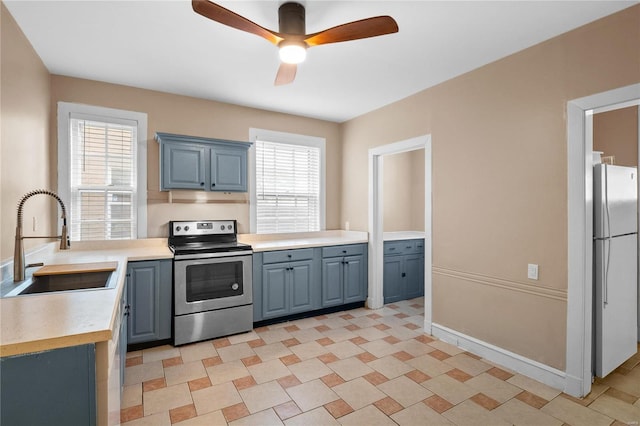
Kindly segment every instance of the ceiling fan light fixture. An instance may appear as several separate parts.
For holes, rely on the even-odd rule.
[[[288,64],[298,64],[304,61],[306,57],[306,45],[302,42],[303,43],[291,42],[281,42],[278,47],[279,47],[279,56],[281,61]]]

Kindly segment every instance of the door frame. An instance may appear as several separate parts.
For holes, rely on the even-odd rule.
[[[567,174],[568,204],[567,231],[568,253],[567,267],[568,279],[566,369],[565,392],[573,396],[580,397],[587,395],[591,390],[592,370],[592,322],[593,314],[592,303],[593,279],[592,275],[593,237],[593,172],[592,168],[593,134],[593,113],[631,105],[640,98],[640,83],[572,100],[567,103]]]
[[[424,250],[425,268],[424,327],[424,331],[431,334],[432,316],[432,222],[432,144],[431,135],[429,134],[370,149],[368,155],[369,170],[368,227],[370,235],[369,242],[369,255],[368,288],[367,306],[371,309],[377,309],[383,307],[384,303],[383,292],[383,181],[383,155],[395,154],[424,149],[424,157],[425,169],[424,178],[425,198],[424,213],[425,245]]]

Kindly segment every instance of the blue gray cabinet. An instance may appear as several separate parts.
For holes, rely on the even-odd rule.
[[[120,366],[120,400],[122,400],[122,396],[124,389],[124,380],[126,364],[127,341],[128,339],[127,331],[128,319],[130,315],[130,307],[128,303],[128,278],[125,281],[125,287],[121,297],[120,308],[121,320],[118,345],[118,350]]]
[[[128,344],[141,343],[171,338],[171,328],[172,312],[171,308],[172,288],[172,260],[158,260],[153,261],[130,262],[127,267],[127,297],[130,310],[127,327],[128,339]]]
[[[161,156],[162,160],[161,167],[161,181],[162,189],[205,189],[206,179],[206,148],[200,145],[179,143],[177,142],[166,142],[161,144]]]
[[[347,245],[326,247],[322,249],[322,306],[326,307],[362,301],[366,299],[367,293],[366,281],[367,261],[367,248],[365,244],[355,244],[353,245]]]
[[[268,319],[313,310],[319,308],[317,286],[319,272],[317,265],[318,261],[313,249],[298,249],[267,252],[261,254],[262,263],[254,258],[254,264],[258,263],[262,264],[261,277],[261,288],[259,294],[254,293],[256,303],[261,299],[262,309],[258,316],[254,315],[254,320]]]
[[[219,147],[210,149],[210,161],[211,191],[247,192],[247,149],[239,149],[235,147]]]
[[[239,142],[164,133],[156,133],[156,139],[160,145],[160,164],[161,190],[182,189],[188,189],[231,192],[247,192],[247,152],[251,144],[247,142]]]
[[[424,239],[417,239],[415,240],[405,240],[384,242],[384,249],[383,288],[384,299],[384,303],[389,303],[424,296]]]
[[[97,425],[95,344],[88,344],[17,356],[3,357],[0,361],[0,392],[2,399],[0,406],[0,424],[5,425]]]

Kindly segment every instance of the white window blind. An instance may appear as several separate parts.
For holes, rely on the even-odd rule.
[[[321,155],[320,148],[303,145],[256,140],[256,221],[257,233],[279,233],[320,231],[320,187],[320,171]]]
[[[70,183],[71,197],[70,234],[72,240],[103,240],[132,239],[136,238],[136,201],[137,185],[136,164],[137,122],[126,124],[72,117],[70,121]]]

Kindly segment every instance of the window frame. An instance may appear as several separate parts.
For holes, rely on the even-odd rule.
[[[136,157],[136,183],[137,187],[135,200],[136,204],[136,234],[133,239],[147,238],[147,114],[139,112],[66,102],[58,102],[58,113],[57,117],[58,129],[58,159],[57,163],[58,181],[58,194],[64,202],[68,204],[67,211],[71,211],[71,180],[70,171],[71,155],[70,119],[79,117],[97,121],[106,121],[114,123],[137,123]]]
[[[249,139],[252,144],[249,150],[249,179],[250,211],[250,232],[255,234],[257,231],[257,207],[256,180],[256,141],[261,140],[286,144],[310,147],[319,148],[320,152],[320,196],[319,215],[320,231],[326,230],[326,138],[291,133],[254,128],[250,128]]]

